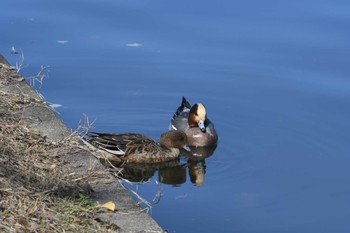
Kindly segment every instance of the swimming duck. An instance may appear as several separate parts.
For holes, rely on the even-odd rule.
[[[173,116],[170,123],[169,130],[173,130],[184,131],[187,136],[187,143],[189,146],[202,147],[207,146],[211,146],[216,144],[218,140],[218,136],[215,130],[214,125],[211,121],[207,118],[206,109],[204,105],[200,103],[196,103],[191,107],[190,103],[183,96],[181,104],[176,111]]]
[[[117,134],[89,132],[84,139],[84,142],[109,153],[107,159],[124,161],[130,163],[154,163],[167,161],[177,159],[180,153],[180,147],[189,150],[187,146],[187,137],[185,133],[181,131],[176,131],[172,130],[165,133],[160,136],[160,141],[159,143],[152,139],[140,134],[132,133]]]

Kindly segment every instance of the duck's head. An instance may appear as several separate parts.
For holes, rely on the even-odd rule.
[[[206,114],[206,110],[203,104],[199,103],[195,103],[190,110],[188,121],[189,126],[190,128],[199,127],[199,128],[204,134],[206,131],[206,125],[205,125],[207,118]]]
[[[162,134],[160,137],[160,144],[164,146],[169,149],[174,148],[180,149],[183,148],[187,150],[188,150],[189,147],[187,145],[187,135],[182,131],[181,131],[172,130]]]

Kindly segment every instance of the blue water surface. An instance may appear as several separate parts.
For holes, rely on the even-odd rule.
[[[232,1],[228,0],[212,1],[117,0],[83,1],[3,0],[0,9],[1,34],[0,39],[0,51],[14,66],[20,55],[10,54],[12,46],[25,56],[22,74],[27,77],[36,74],[44,64],[50,72],[40,91],[50,103],[59,104],[60,117],[73,130],[85,113],[93,121],[96,132],[139,132],[155,139],[168,128],[169,120],[185,95],[191,103],[201,102],[206,105],[209,118],[214,122],[219,135],[219,143],[214,153],[203,161],[188,161],[183,157],[173,171],[154,169],[144,183],[128,185],[153,205],[150,214],[163,228],[173,232],[350,232],[350,169],[350,135],[350,64],[350,1],[329,1],[288,1],[266,0]],[[179,179],[173,182],[166,181],[167,174],[177,174]],[[193,171],[197,172],[197,181],[193,176]]]

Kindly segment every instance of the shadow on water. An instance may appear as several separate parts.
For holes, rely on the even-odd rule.
[[[181,157],[185,160],[179,159],[162,163],[152,164],[139,164],[123,163],[113,162],[112,165],[118,168],[123,168],[119,175],[122,178],[134,183],[144,183],[152,179],[155,175],[156,171],[158,171],[158,182],[169,185],[179,186],[187,182],[187,170],[189,175],[191,183],[192,183],[196,186],[200,186],[203,184],[206,171],[206,166],[205,159],[213,155],[217,146],[216,146],[198,148],[192,147],[191,152],[184,150],[181,151]]]

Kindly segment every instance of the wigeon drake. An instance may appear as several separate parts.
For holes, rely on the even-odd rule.
[[[204,105],[200,103],[195,103],[192,107],[186,99],[187,98],[183,97],[182,102],[173,116],[170,123],[169,130],[173,130],[182,131],[186,133],[187,137],[187,145],[192,146],[199,147],[212,146],[216,144],[218,140],[218,136],[214,127],[214,124],[207,118],[206,109]]]
[[[181,147],[188,150],[187,143],[187,137],[185,133],[181,131],[176,131],[172,130],[165,133],[160,136],[160,141],[159,143],[152,139],[140,134],[132,133],[117,134],[89,132],[84,139],[85,143],[93,146],[106,152],[108,152],[107,159],[120,161],[124,161],[128,163],[157,163],[177,159],[179,156]]]

